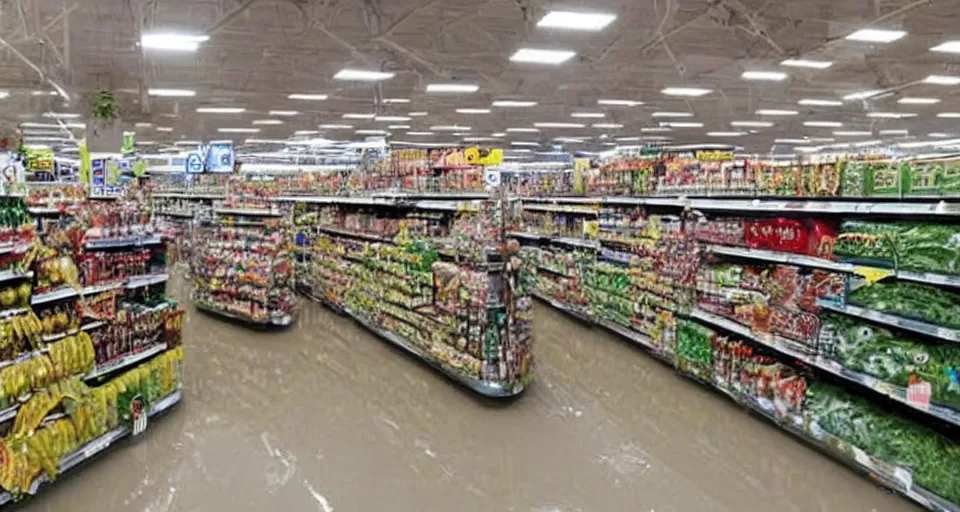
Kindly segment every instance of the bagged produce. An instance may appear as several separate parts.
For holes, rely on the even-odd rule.
[[[917,319],[945,327],[960,328],[960,293],[929,285],[898,281],[891,283],[877,282],[860,286],[850,292],[848,296],[849,303],[875,310]]]

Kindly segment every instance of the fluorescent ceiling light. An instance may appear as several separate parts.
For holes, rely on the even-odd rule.
[[[468,142],[480,142],[491,141],[496,140],[496,139],[489,137],[465,137],[464,136],[463,141]]]
[[[295,130],[294,135],[298,136],[313,135],[317,135],[321,132],[314,130]]]
[[[42,113],[42,117],[48,118],[59,119],[77,119],[82,115],[75,113],[65,113],[47,112],[43,114]]]
[[[889,43],[901,39],[907,34],[905,31],[895,30],[871,29],[861,29],[850,34],[844,39],[856,41],[883,43]]]
[[[699,128],[703,127],[703,123],[695,122],[662,122],[661,125],[666,126],[673,128]]]
[[[436,125],[429,128],[433,131],[452,131],[456,132],[460,131],[464,131],[464,132],[473,130],[472,128],[467,126],[451,125]]]
[[[317,101],[322,101],[328,99],[328,95],[324,94],[300,93],[289,94],[288,99],[300,100]]]
[[[643,127],[640,129],[641,133],[655,133],[670,132],[671,128],[663,126],[657,127]]]
[[[666,87],[661,92],[662,94],[674,96],[680,96],[699,97],[713,92],[709,89],[688,87]]]
[[[815,127],[839,127],[843,126],[843,122],[823,121],[807,121],[803,123],[804,126]]]
[[[419,111],[417,112],[412,112],[408,113],[408,116],[413,117],[424,117],[428,115],[428,113],[426,112]]]
[[[407,135],[416,136],[430,136],[435,135],[435,132],[429,131],[410,131],[406,132]]]
[[[615,123],[598,123],[592,125],[593,128],[606,129],[618,129],[623,128],[624,125]]]
[[[839,136],[867,136],[872,135],[872,131],[834,131],[832,135]]]
[[[671,137],[659,136],[645,136],[641,139],[647,141],[668,141],[673,139]]]
[[[801,139],[786,138],[782,139],[776,139],[775,142],[777,144],[805,144],[809,142],[805,139]]]
[[[343,69],[334,75],[334,79],[341,80],[364,81],[377,81],[386,80],[394,77],[396,73],[375,71],[371,71],[352,69]]]
[[[941,75],[931,75],[924,79],[924,83],[932,84],[937,85],[960,85],[960,77]]]
[[[493,137],[498,137],[498,138],[507,136],[505,132],[497,132],[490,135]]]
[[[839,106],[843,105],[842,101],[833,100],[811,99],[802,99],[797,103],[801,105],[816,106]]]
[[[35,90],[31,92],[31,95],[36,96],[42,96],[46,95],[51,96],[56,96],[58,93],[55,91],[51,91]]]
[[[8,98],[10,96],[10,92],[7,90],[0,90],[0,99]]]
[[[513,55],[509,59],[514,62],[535,63],[556,65],[563,63],[576,55],[574,51],[560,50],[549,50],[525,48],[519,50]]]
[[[938,113],[937,116],[939,118],[960,118],[960,112],[945,112],[941,113]]]
[[[140,128],[144,128],[153,127],[152,123],[146,122],[137,122],[136,124],[135,122],[135,127]]]
[[[864,147],[883,144],[883,141],[879,140],[871,140],[867,141],[862,141],[853,143],[854,148],[855,147]]]
[[[693,117],[693,113],[683,112],[655,112],[650,115],[655,118],[659,118],[663,117],[664,118],[668,117],[681,118],[686,118]]]
[[[175,142],[174,141],[174,145],[200,145],[202,141],[190,140],[183,140]]]
[[[784,80],[788,77],[787,73],[768,71],[746,71],[742,73],[741,78],[747,80],[776,81],[780,81]]]
[[[552,140],[559,142],[572,143],[585,143],[585,141],[581,139],[570,137],[557,137]]]
[[[900,99],[899,98],[898,103],[903,104],[912,104],[927,105],[939,103],[942,100],[935,98],[909,97],[904,97]]]
[[[551,28],[560,28],[573,30],[592,31],[599,31],[606,27],[616,19],[616,15],[612,14],[598,13],[591,13],[568,11],[551,11],[540,20],[537,24],[538,27]]]
[[[884,118],[897,119],[915,117],[918,115],[914,113],[904,113],[882,112],[871,112],[867,113],[867,117],[876,118]]]
[[[540,143],[536,142],[514,141],[513,140],[510,144],[513,146],[519,146],[536,147],[540,146]]]
[[[345,119],[373,119],[376,117],[375,114],[353,113],[344,113],[341,117]]]
[[[390,125],[389,124],[388,129],[395,130],[407,130],[411,128],[411,126],[409,125]]]
[[[383,99],[383,104],[407,104],[411,102],[411,100],[406,98],[387,98]]]
[[[760,121],[734,121],[730,122],[731,126],[740,127],[770,127],[774,126],[774,122]]]
[[[843,100],[848,101],[857,100],[861,100],[869,98],[878,95],[884,91],[878,90],[868,90],[849,94],[842,97]]]
[[[934,47],[930,48],[930,50],[935,52],[954,53],[960,53],[960,41],[948,41]]]
[[[890,130],[883,130],[879,131],[880,136],[881,135],[908,135],[908,130],[904,129],[892,129]]]
[[[219,128],[217,132],[224,133],[258,133],[262,130],[258,128]]]
[[[615,139],[616,141],[621,142],[633,142],[640,141],[642,137],[620,137]]]
[[[466,84],[448,83],[446,84],[428,84],[426,91],[434,93],[473,93],[479,90],[479,86],[472,84]]]
[[[259,120],[255,120],[251,123],[254,125],[279,125],[283,124],[283,121],[275,119],[263,119]]]
[[[932,138],[947,138],[953,136],[952,134],[939,132],[935,132],[933,133],[929,133],[928,136]]]
[[[224,114],[237,114],[245,112],[246,108],[232,107],[201,107],[196,109],[197,113]]]
[[[166,33],[168,34],[144,34],[141,38],[141,45],[143,48],[190,52],[195,51],[199,48],[199,44],[208,40],[210,36],[202,35],[187,35]]]
[[[571,117],[578,118],[604,118],[605,114],[601,112],[575,112],[571,113]]]
[[[174,128],[170,127],[157,126],[156,129],[156,131],[161,132],[172,132]]]
[[[836,138],[818,137],[806,137],[807,142],[834,142]]]
[[[491,113],[491,109],[477,108],[459,108],[455,110],[457,113],[466,114],[487,114]]]
[[[411,119],[410,117],[402,116],[377,116],[373,119],[378,122],[399,122],[410,121]]]
[[[325,129],[352,129],[354,125],[344,124],[321,124],[318,128]]]
[[[742,136],[747,134],[745,132],[735,131],[716,131],[714,132],[707,132],[706,136],[717,137],[737,137]]]
[[[536,133],[540,131],[538,128],[521,128],[507,128],[505,132],[512,133]]]
[[[492,107],[513,108],[518,108],[533,107],[538,105],[538,102],[534,101],[501,100],[492,102]]]
[[[783,66],[821,69],[825,69],[831,67],[833,62],[823,61],[803,59],[786,59],[779,64]]]
[[[538,122],[533,125],[538,128],[583,128],[586,126],[584,124],[576,123],[550,122]]]
[[[388,132],[381,130],[359,129],[354,132],[358,134],[369,135],[387,135]]]
[[[52,148],[48,145],[44,144],[25,144],[25,148],[35,150],[41,150],[50,149]]]
[[[277,116],[288,117],[295,116],[299,114],[299,112],[294,110],[269,110],[269,115],[273,116]]]
[[[160,88],[152,88],[147,90],[150,96],[165,97],[196,97],[196,90]]]
[[[797,115],[799,111],[793,110],[769,109],[761,109],[756,111],[756,115],[779,116],[788,116]]]
[[[624,106],[631,107],[636,106],[643,105],[643,102],[630,100],[606,99],[600,99],[597,101],[598,105],[615,106]]]

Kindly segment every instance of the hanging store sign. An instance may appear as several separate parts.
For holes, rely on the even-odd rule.
[[[208,172],[215,173],[231,173],[234,171],[235,157],[234,149],[232,144],[227,144],[219,143],[217,144],[211,144],[207,147],[206,158],[206,168]]]

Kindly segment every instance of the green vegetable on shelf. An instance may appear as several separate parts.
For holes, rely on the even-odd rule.
[[[915,319],[947,327],[960,328],[960,293],[934,286],[899,281],[894,283],[878,282],[859,287],[848,294],[848,302],[867,308]]]

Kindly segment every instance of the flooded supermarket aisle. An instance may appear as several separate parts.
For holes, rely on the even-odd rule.
[[[887,492],[717,395],[684,379],[637,348],[608,333],[585,326],[541,304],[537,308],[536,381],[519,399],[501,402],[482,399],[373,336],[352,321],[312,303],[304,303],[298,323],[286,331],[258,332],[197,312],[189,304],[184,339],[188,353],[183,403],[150,425],[143,441],[130,440],[70,474],[23,506],[23,510],[76,510],[79,503],[110,511],[288,510],[317,511],[734,511],[778,509],[792,511],[911,511],[911,504]]]

